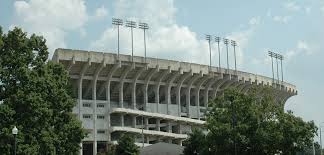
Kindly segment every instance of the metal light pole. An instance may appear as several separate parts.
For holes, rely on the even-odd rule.
[[[149,27],[147,23],[139,23],[139,28],[142,29],[143,29],[144,35],[144,50],[145,64],[146,62],[146,30],[150,28]]]
[[[221,69],[221,61],[220,56],[221,58],[220,51],[220,42],[221,38],[219,37],[215,37],[215,42],[217,42],[218,48],[218,58],[219,64],[218,68],[219,66],[219,72]]]
[[[211,72],[211,44],[210,46],[211,40],[211,35],[206,35],[206,40],[208,41],[209,47],[209,51],[210,61],[209,68]]]
[[[227,72],[229,75],[229,61],[228,48],[229,40],[225,38],[224,37],[224,41],[223,39],[225,46],[226,44],[227,51],[226,49],[227,53]]]
[[[282,85],[283,83],[283,71],[282,62],[284,58],[281,54],[278,54],[278,59],[280,60],[281,66],[281,73],[282,77],[281,75],[282,80],[281,78]]]
[[[237,45],[236,41],[232,40],[231,41],[231,45],[233,46],[234,52],[235,68],[235,75],[237,75],[237,71],[236,58],[236,52],[235,48]]]
[[[112,24],[117,26],[118,32],[118,41],[117,39],[118,46],[118,51],[117,49],[118,52],[118,56],[117,54],[118,61],[119,59],[119,55],[120,51],[119,44],[119,26],[123,25],[123,20],[122,19],[112,18]]]
[[[16,137],[18,133],[18,130],[15,125],[13,129],[12,128],[12,133],[14,136],[14,155],[16,155]]]
[[[130,27],[131,31],[131,41],[132,45],[131,43],[132,47],[132,63],[133,61],[133,57],[134,53],[133,46],[133,28],[136,28],[136,22],[132,21],[126,21],[126,27]]]
[[[276,53],[274,53],[274,57],[276,58],[277,72],[277,83],[279,86],[279,73],[278,60],[278,54]]]
[[[268,51],[268,55],[271,57],[272,71],[272,80],[273,82],[272,83],[274,84],[274,70],[273,61],[274,53],[270,51]]]

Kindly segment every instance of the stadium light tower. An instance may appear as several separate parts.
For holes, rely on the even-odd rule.
[[[280,60],[281,66],[281,81],[283,85],[283,73],[282,62],[284,58],[281,54],[278,54],[278,59]]]
[[[221,60],[220,56],[221,58],[220,51],[220,42],[221,38],[219,37],[215,37],[215,42],[217,42],[218,48],[218,58],[219,64],[218,68],[219,66],[219,72],[221,69]]]
[[[136,28],[136,22],[132,21],[126,21],[126,27],[129,27],[131,30],[131,38],[132,52],[132,63],[133,61],[134,52],[133,45],[133,28]]]
[[[118,41],[117,39],[118,49],[117,50],[118,54],[117,57],[119,61],[119,55],[120,51],[119,44],[119,26],[123,25],[123,20],[121,19],[116,18],[112,18],[112,24],[117,26],[118,32]]]
[[[272,57],[271,58],[272,70],[272,82],[274,85],[274,69],[273,62],[274,52],[268,51],[268,56]]]
[[[212,39],[211,35],[206,35],[206,40],[208,41],[209,47],[209,52],[210,60],[209,69],[211,72],[211,39]]]
[[[235,75],[237,75],[237,71],[236,58],[236,52],[235,48],[237,45],[236,41],[232,40],[231,39],[231,44],[233,47],[234,51],[234,55],[235,67]]]
[[[224,41],[223,39],[225,46],[226,44],[227,51],[226,49],[227,53],[227,72],[229,75],[229,61],[228,48],[229,40],[225,38],[224,37]]]
[[[144,50],[145,64],[146,62],[146,30],[150,28],[149,27],[147,23],[139,23],[139,28],[143,30],[144,36]]]
[[[277,84],[279,84],[279,72],[278,61],[279,55],[276,53],[274,53],[274,56],[276,59],[277,73]]]

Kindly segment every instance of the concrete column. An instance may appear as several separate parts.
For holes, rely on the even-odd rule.
[[[190,103],[191,92],[191,88],[193,84],[198,78],[202,76],[201,74],[193,77],[192,78],[189,82],[187,88],[186,97],[187,113],[188,118],[191,118],[191,114]]]
[[[195,101],[197,105],[196,104],[197,108],[198,120],[200,120],[200,91],[201,87],[205,82],[206,81],[210,78],[211,78],[210,76],[206,76],[199,82],[198,83],[196,87],[196,93],[195,91],[196,96]]]
[[[156,131],[160,131],[160,119],[158,117],[156,120]]]
[[[133,66],[128,66],[121,76],[120,80],[119,89],[119,106],[120,108],[124,108],[124,102],[123,97],[124,97],[123,93],[124,81],[128,73],[134,66],[132,65]]]
[[[167,109],[167,114],[171,114],[170,113],[169,107],[171,103],[171,87],[175,78],[182,74],[182,72],[181,68],[179,68],[179,72],[178,72],[175,74],[168,80],[166,89],[165,92],[166,90],[165,94],[166,93]]]
[[[136,109],[136,86],[137,80],[142,73],[146,68],[147,67],[145,67],[141,68],[139,71],[137,71],[135,76],[134,77],[132,87],[132,108],[135,109]]]
[[[172,125],[170,121],[168,121],[167,125],[168,123],[168,132],[171,133],[172,133]]]
[[[121,127],[124,127],[124,114],[121,114],[120,117]]]
[[[79,83],[78,84],[78,110],[79,120],[83,121],[82,120],[82,97],[83,79],[84,75],[88,68],[91,64],[91,62],[89,58],[87,63],[83,65],[80,75]],[[83,152],[81,151],[83,151],[82,146],[82,140],[81,142],[80,146],[81,144],[80,154],[82,155]]]
[[[79,155],[82,155],[83,153],[83,146],[82,141],[80,144]]]
[[[145,130],[149,130],[149,126],[147,125],[149,125],[149,121],[147,120],[150,120],[146,117],[144,118]]]
[[[137,120],[136,116],[133,116],[132,119],[132,127],[135,128],[136,128],[137,124],[136,126],[136,118]]]
[[[170,65],[169,68],[161,73],[161,77],[160,75],[156,82],[155,91],[155,98],[157,105],[156,104],[157,108],[156,107],[157,111],[158,113],[159,111],[159,95],[160,97],[159,91],[162,80],[168,73],[171,73]]]
[[[215,77],[211,79],[208,83],[208,85],[207,83],[205,88],[204,95],[204,105],[207,109],[208,106],[209,98],[209,91],[212,86],[215,82],[217,82],[220,77]]]
[[[178,116],[181,117],[181,88],[184,81],[189,77],[193,75],[192,70],[191,70],[188,72],[183,76],[182,77],[178,82],[176,90],[177,95],[176,93],[176,100],[178,107]]]
[[[181,125],[181,123],[178,123],[178,134],[182,134]]]
[[[152,69],[146,77],[145,79],[144,86],[144,109],[143,107],[144,111],[146,111],[148,102],[148,88],[149,82],[152,76],[159,71],[159,67],[157,64],[156,68]]]
[[[146,136],[146,143],[149,144],[150,138],[149,140],[149,136]]]
[[[112,76],[117,69],[120,68],[120,64],[118,61],[112,68],[109,72],[107,78],[105,85],[106,92],[106,96],[107,104],[105,108],[106,112],[107,124],[108,129],[107,132],[107,140],[108,138],[107,145],[111,140],[111,134],[109,128],[110,130],[111,125],[110,112],[111,108],[111,104],[110,89],[111,80]],[[99,88],[99,92],[100,94],[100,90]]]
[[[97,95],[96,94],[97,82],[98,76],[100,72],[105,66],[105,62],[103,61],[99,68],[97,68],[94,75],[92,89],[93,109],[93,122],[94,130],[93,128],[94,132],[93,135],[94,139],[93,152],[93,154],[97,154],[97,129],[96,122],[97,118],[96,109],[97,109],[96,98]]]

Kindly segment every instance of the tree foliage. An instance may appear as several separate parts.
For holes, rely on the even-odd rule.
[[[9,155],[12,150],[13,137],[10,130],[16,125],[19,130],[17,137],[17,154],[76,154],[79,150],[79,144],[84,137],[85,133],[81,126],[81,122],[71,113],[76,101],[72,99],[69,87],[69,79],[68,74],[62,65],[49,61],[47,63],[48,53],[48,49],[46,45],[46,41],[43,37],[32,34],[30,37],[19,28],[15,28],[6,34],[3,34],[0,26],[0,119],[0,153]]]
[[[201,154],[212,154],[212,152],[216,154],[235,154],[235,150],[239,155],[250,154],[256,154],[260,155],[265,154],[295,154],[311,147],[317,129],[313,122],[304,122],[301,118],[294,116],[291,111],[285,112],[284,113],[283,104],[276,102],[270,90],[257,88],[249,96],[239,92],[234,89],[225,90],[224,95],[218,97],[213,101],[210,104],[207,116],[206,125],[208,132],[206,136],[205,141],[197,142],[197,140],[191,140],[187,146],[192,150],[195,149],[190,147],[198,144],[202,144],[206,147],[198,146],[194,147],[204,148]],[[192,137],[201,137],[200,133],[194,132]],[[187,155],[189,153],[183,152]]]
[[[118,141],[118,145],[116,146],[116,150],[115,154],[118,155],[139,155],[140,151],[139,152],[139,147],[135,144],[135,140],[132,136],[127,134],[123,134]]]

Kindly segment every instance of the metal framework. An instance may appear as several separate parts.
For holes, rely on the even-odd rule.
[[[146,30],[150,28],[149,27],[147,23],[139,23],[139,28],[143,30],[144,36],[144,53],[145,63],[147,63],[146,60],[147,57],[146,52]]]
[[[225,45],[226,45],[227,61],[227,72],[229,75],[229,58],[228,49],[229,39],[224,38],[224,40],[223,40]]]
[[[232,40],[231,39],[231,44],[233,47],[234,51],[234,55],[235,69],[235,75],[237,75],[237,70],[236,57],[236,50],[235,49],[237,48],[235,48],[237,45],[236,41]]]
[[[126,21],[126,27],[129,27],[131,30],[131,39],[132,53],[132,63],[133,61],[134,52],[133,45],[133,28],[136,28],[136,22],[132,21]]]
[[[119,26],[123,25],[123,20],[121,19],[116,18],[112,18],[112,24],[117,26],[118,32],[118,36],[117,34],[118,38],[117,41],[118,47],[117,51],[118,53],[117,58],[118,56],[118,61],[119,59],[120,50],[119,37]]]
[[[206,35],[206,40],[208,41],[209,47],[209,55],[210,59],[209,70],[210,70],[212,65],[211,62],[211,42],[212,36],[210,35]]]
[[[215,37],[215,42],[217,42],[218,48],[218,58],[219,64],[218,68],[219,66],[219,70],[220,72],[221,65],[221,61],[220,48],[220,42],[221,38],[219,37]]]

